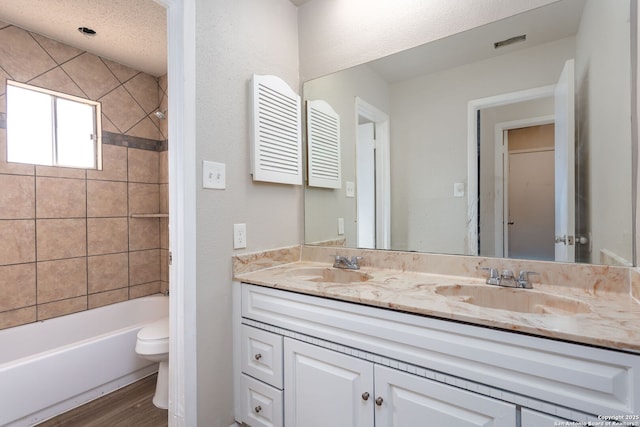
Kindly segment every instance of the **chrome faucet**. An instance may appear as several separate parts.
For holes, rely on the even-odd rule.
[[[333,267],[338,268],[356,270],[360,269],[359,261],[363,257],[354,256],[349,259],[345,256],[335,255]]]
[[[512,270],[504,270],[499,273],[496,268],[482,267],[483,270],[489,271],[489,276],[486,281],[487,284],[500,286],[531,289],[532,287],[529,276],[533,274],[538,274],[540,273],[529,271],[521,271],[516,279]]]

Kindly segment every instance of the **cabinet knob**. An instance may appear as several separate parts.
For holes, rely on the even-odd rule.
[[[255,412],[258,413],[262,410],[261,406],[256,406],[254,409]]]
[[[381,397],[377,397],[379,398],[376,398],[375,402],[377,406],[381,406],[383,402],[383,398]]]
[[[370,395],[368,392],[364,392],[362,395],[362,399],[366,401],[369,399]]]
[[[262,357],[261,353],[258,353],[254,355],[254,359],[256,360],[260,360]]]

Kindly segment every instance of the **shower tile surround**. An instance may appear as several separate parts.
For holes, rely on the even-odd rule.
[[[167,120],[158,120],[153,114],[156,110],[167,111],[167,76],[157,78],[5,23],[0,23],[0,329],[15,326],[161,292],[168,289],[168,218],[132,218],[131,214],[168,213]],[[13,80],[102,102],[103,170],[91,170],[51,167],[6,162],[6,79]]]
[[[640,351],[640,269],[636,268],[551,262],[390,251],[378,251],[304,245],[242,254],[233,257],[234,280],[291,291],[460,321],[604,347]],[[480,267],[540,272],[532,281],[535,289],[586,302],[592,307],[592,312],[550,317],[490,309],[449,301],[433,294],[433,287],[437,284],[465,284],[484,285],[486,274]],[[362,271],[374,275],[370,282],[345,284],[319,283],[297,279],[291,273],[300,268],[331,266],[331,258],[337,254],[348,256],[361,256]]]

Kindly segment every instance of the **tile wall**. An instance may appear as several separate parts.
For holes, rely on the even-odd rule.
[[[157,78],[5,23],[0,24],[0,329],[97,307],[168,290],[168,221],[167,217],[135,218],[132,214],[168,214],[166,121],[159,121],[152,113],[158,109],[167,111],[166,76]],[[102,102],[103,147],[103,170],[91,170],[38,166],[6,162],[6,79],[10,79]]]

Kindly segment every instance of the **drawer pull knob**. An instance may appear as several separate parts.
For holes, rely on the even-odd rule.
[[[362,395],[362,399],[366,401],[369,399],[370,395],[368,392],[364,392]]]
[[[381,406],[383,402],[383,398],[381,397],[377,397],[379,398],[376,398],[375,402],[377,406]]]
[[[262,357],[263,356],[259,353],[258,353],[254,355],[255,360],[260,360]]]
[[[254,409],[255,412],[258,413],[262,410],[262,407],[260,406],[256,406]]]

